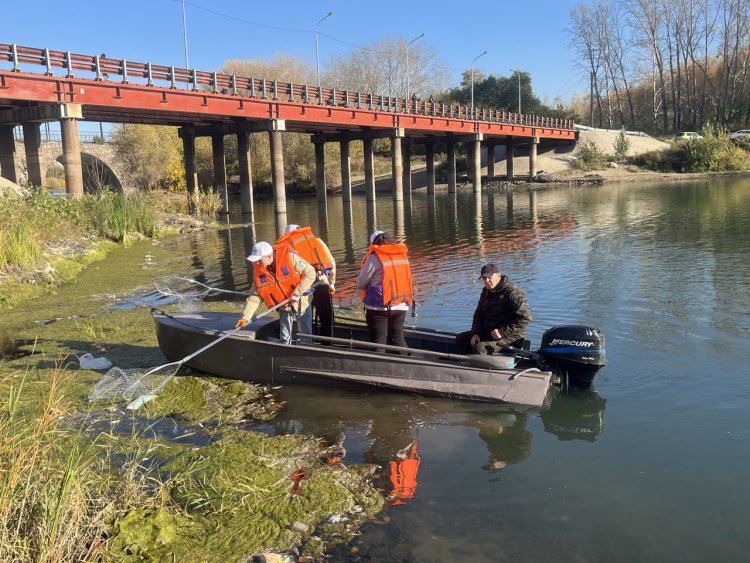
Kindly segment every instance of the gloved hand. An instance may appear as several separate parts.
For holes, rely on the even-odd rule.
[[[235,328],[239,329],[243,328],[248,325],[248,320],[244,319],[245,318],[240,318],[235,325]]]
[[[335,288],[333,284],[329,285],[329,293],[332,295],[334,295],[336,292]]]

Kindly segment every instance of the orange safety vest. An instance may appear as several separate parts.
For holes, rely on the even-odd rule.
[[[258,261],[253,262],[254,278],[257,293],[269,308],[274,306],[292,296],[294,290],[301,280],[301,275],[293,269],[290,253],[294,252],[289,244],[273,246],[275,257],[274,262],[276,271],[272,272]]]
[[[401,243],[392,243],[394,244],[371,245],[361,264],[361,268],[370,254],[375,253],[380,260],[383,267],[382,302],[382,307],[388,307],[406,302],[410,304],[414,304],[412,276],[407,254],[407,246]],[[361,290],[361,298],[366,302],[367,290]]]
[[[315,268],[317,272],[322,272],[327,274],[332,270],[333,265],[328,258],[328,254],[324,249],[322,241],[313,234],[310,227],[300,227],[283,235],[277,240],[276,244],[291,244],[297,254]]]

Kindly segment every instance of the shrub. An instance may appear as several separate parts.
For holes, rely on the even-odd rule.
[[[616,161],[620,161],[624,160],[626,156],[631,144],[625,132],[624,128],[622,128],[619,133],[614,145],[614,157]]]
[[[607,160],[607,157],[597,145],[591,141],[586,142],[581,144],[579,148],[579,157],[573,164],[574,168],[582,170],[596,170],[605,168]]]

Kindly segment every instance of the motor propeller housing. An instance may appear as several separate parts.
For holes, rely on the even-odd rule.
[[[605,365],[605,341],[604,336],[599,329],[584,325],[560,325],[551,328],[543,334],[541,346],[538,352],[552,369],[563,375],[568,375],[569,383],[579,386],[586,386],[590,385],[598,371]]]

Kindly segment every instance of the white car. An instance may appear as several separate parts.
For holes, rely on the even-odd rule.
[[[732,132],[730,135],[731,138],[737,138],[750,137],[750,130],[737,130],[739,131]]]

